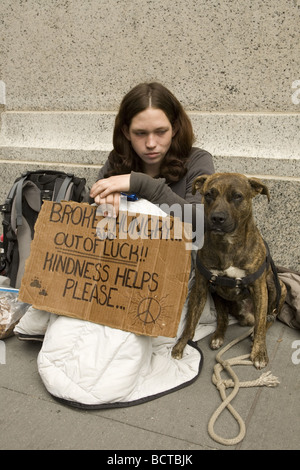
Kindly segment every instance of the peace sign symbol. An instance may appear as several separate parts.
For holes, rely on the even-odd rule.
[[[138,306],[137,313],[137,317],[145,324],[155,323],[158,318],[159,318],[161,311],[161,307],[157,299],[156,299],[152,297],[147,297],[140,301],[140,302]]]

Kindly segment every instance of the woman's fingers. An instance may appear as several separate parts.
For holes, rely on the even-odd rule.
[[[113,193],[103,198],[99,196],[99,195],[94,198],[95,203],[99,206],[97,210],[98,214],[99,212],[105,217],[117,217],[119,212],[120,200],[120,193]]]
[[[99,206],[98,213],[101,211],[102,215],[106,217],[117,217],[119,212],[120,200],[120,192],[128,192],[130,188],[130,174],[126,174],[124,175],[117,175],[107,178],[99,180],[93,185],[90,192],[90,196],[94,199],[95,203]]]
[[[107,178],[99,180],[93,185],[90,192],[90,196],[95,199],[96,204],[97,202],[95,198],[98,196],[102,199],[106,198],[113,193],[128,192],[130,188],[130,174],[123,175],[117,175]]]

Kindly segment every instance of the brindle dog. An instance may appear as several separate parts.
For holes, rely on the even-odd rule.
[[[190,294],[186,324],[182,336],[172,350],[172,356],[180,360],[187,342],[192,339],[206,301],[208,289],[212,286],[212,295],[217,313],[217,326],[210,343],[211,349],[217,349],[222,346],[228,323],[228,314],[235,316],[242,325],[254,325],[253,342],[250,358],[257,369],[265,367],[269,361],[266,346],[266,332],[283,305],[286,293],[285,286],[272,271],[268,257],[268,249],[254,221],[252,210],[252,198],[260,193],[270,198],[268,187],[256,178],[249,178],[239,173],[217,173],[209,176],[204,175],[197,178],[193,185],[193,194],[198,190],[203,197],[205,220],[205,233],[203,247],[197,251],[197,267],[195,271],[195,281]]]

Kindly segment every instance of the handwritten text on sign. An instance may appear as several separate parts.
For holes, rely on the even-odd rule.
[[[187,282],[190,271],[190,254],[185,248],[183,237],[176,234],[174,219],[142,214],[132,215],[122,211],[117,219],[107,219],[96,214],[96,207],[85,204],[69,202],[56,203],[45,201],[35,227],[35,234],[20,291],[20,299],[44,310],[142,334],[154,336],[160,335],[175,336],[187,290]]]

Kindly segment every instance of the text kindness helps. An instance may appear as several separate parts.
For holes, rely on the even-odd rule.
[[[74,208],[69,204],[63,206],[59,203],[54,203],[48,221],[60,224],[72,224],[77,226],[96,229],[96,237],[85,236],[74,233],[56,232],[53,241],[58,252],[47,252],[44,260],[43,269],[54,272],[60,272],[73,277],[66,280],[63,296],[70,295],[74,298],[89,301],[94,300],[101,305],[115,306],[110,302],[112,290],[117,290],[115,286],[124,286],[142,290],[147,283],[150,292],[154,292],[158,285],[157,279],[159,274],[146,271],[139,272],[131,267],[137,267],[139,261],[144,261],[148,253],[148,247],[134,245],[127,241],[122,241],[125,237],[131,239],[162,238],[167,239],[170,235],[170,219],[163,220],[159,218],[139,216],[129,219],[127,213],[121,213],[119,219],[101,218],[101,222],[95,218],[96,211],[89,206],[78,206]],[[117,259],[120,265],[112,277],[110,274],[110,263]],[[100,286],[96,286],[87,281],[81,288],[78,278],[101,282]],[[97,261],[99,252],[101,252],[102,263],[95,261],[95,254]],[[110,286],[101,285],[110,281]],[[120,263],[126,263],[130,266],[125,266]]]

